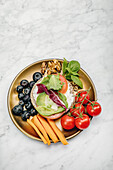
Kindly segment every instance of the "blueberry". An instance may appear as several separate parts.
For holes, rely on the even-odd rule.
[[[30,94],[31,90],[30,87],[24,89],[24,94]]]
[[[19,92],[18,97],[20,100],[24,98],[24,94],[23,93],[20,93]]]
[[[20,100],[19,103],[19,105],[24,106],[24,104],[25,104],[23,100]]]
[[[34,81],[30,81],[30,87],[32,90],[33,85],[34,87],[35,82]]]
[[[30,96],[27,94],[26,94],[23,99],[24,103],[28,103],[26,102],[30,101]]]
[[[30,115],[28,111],[26,110],[25,109],[21,115],[22,120],[25,121],[28,119],[29,119]]]
[[[35,72],[33,75],[33,79],[36,83],[41,77],[42,79],[42,74],[39,72]]]
[[[28,110],[29,110],[33,107],[32,106],[31,102],[27,102],[29,103],[25,104],[25,108]]]
[[[33,108],[32,108],[29,113],[30,113],[31,116],[37,115],[37,111]]]
[[[29,84],[28,80],[25,80],[25,79],[21,81],[20,83],[21,87],[22,85],[24,89],[25,88],[29,86]]]
[[[20,86],[17,86],[16,90],[19,94],[20,93],[23,91],[23,86],[19,85]]]
[[[12,110],[13,114],[19,116],[20,116],[23,111],[23,107],[20,105],[16,105]]]

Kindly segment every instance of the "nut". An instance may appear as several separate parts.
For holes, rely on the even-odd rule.
[[[45,62],[43,62],[41,66],[42,67],[46,67],[47,66]]]
[[[41,73],[44,74],[46,70],[46,68],[44,67],[41,68]]]
[[[78,90],[78,86],[76,84],[74,87],[75,92],[76,91]]]
[[[61,67],[57,65],[56,68],[59,73],[61,69]]]
[[[45,64],[47,67],[46,66],[47,71],[47,75],[48,74],[56,73],[61,71],[61,64],[58,60],[54,59],[51,61],[47,62],[47,65],[44,63],[43,62],[43,67],[45,67]]]
[[[57,73],[57,69],[56,71],[54,68],[50,71],[52,71],[52,73]]]
[[[53,61],[56,65],[58,62],[58,60],[54,59],[53,60]]]
[[[55,66],[56,66],[54,62],[52,62],[52,67],[55,68]]]
[[[49,70],[47,70],[47,74],[50,75],[51,75],[51,71]]]
[[[74,87],[75,85],[75,84],[72,80],[71,83]]]
[[[50,62],[48,62],[48,67],[51,67],[52,65],[52,63]]]
[[[58,66],[62,67],[61,66],[60,61],[59,63],[58,61]]]

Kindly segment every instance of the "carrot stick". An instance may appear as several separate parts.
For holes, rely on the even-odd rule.
[[[47,120],[51,127],[59,138],[61,142],[65,145],[69,144],[68,143],[66,140],[66,139],[63,134],[60,130],[56,125],[54,121],[50,119],[47,119]]]
[[[58,141],[58,139],[56,135],[48,123],[42,116],[38,115],[37,116],[37,117],[43,126],[47,133],[53,141],[55,143],[59,142]]]
[[[33,121],[33,122],[37,128],[41,131],[46,140],[49,146],[51,143],[47,134],[44,128],[38,119],[36,115],[35,115],[31,121]]]
[[[27,119],[28,124],[32,126],[36,132],[40,137],[45,144],[47,144],[47,141],[46,140],[42,135],[38,129],[30,119]]]

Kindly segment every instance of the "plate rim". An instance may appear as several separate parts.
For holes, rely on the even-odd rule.
[[[30,138],[35,140],[42,141],[41,139],[30,134],[20,127],[16,120],[15,119],[13,115],[10,106],[9,108],[10,104],[9,103],[11,90],[14,83],[18,76],[24,71],[30,67],[41,62],[48,61],[50,61],[54,59],[61,61],[63,61],[63,59],[55,58],[50,58],[46,59],[42,59],[34,62],[28,65],[21,70],[19,72],[13,79],[9,87],[7,97],[7,104],[8,110],[10,117],[14,124],[22,133]],[[97,100],[97,93],[96,88],[91,78],[85,70],[80,67],[80,71],[81,69],[82,71],[89,80],[91,82],[94,92],[94,99]],[[76,136],[81,132],[84,130],[78,130],[77,132],[65,138],[67,139],[67,140],[72,138]],[[68,60],[67,60],[68,62],[70,61]]]

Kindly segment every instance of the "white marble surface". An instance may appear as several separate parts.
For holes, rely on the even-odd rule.
[[[43,0],[0,0],[0,170],[32,170],[67,170],[71,169],[84,170],[113,170],[113,87],[113,0]],[[81,64],[81,66],[91,77],[96,87],[98,96],[98,100],[101,104],[103,110],[101,115],[93,119],[89,128],[85,130],[76,137],[70,140],[68,146],[64,146],[60,143],[51,145],[50,147],[46,146],[41,142],[38,142],[31,139],[22,134],[15,126],[10,119],[7,108],[7,97],[8,89],[13,79],[19,71],[31,63],[44,58],[62,58],[64,57],[69,60],[74,59],[78,60]]]

